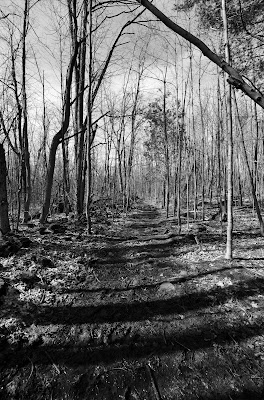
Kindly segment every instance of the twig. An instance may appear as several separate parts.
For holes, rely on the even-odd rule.
[[[233,342],[237,345],[239,344],[237,342],[230,333],[228,333],[228,335]]]
[[[51,362],[53,366],[59,375],[60,373],[61,375],[61,372],[57,365],[55,364],[52,358],[46,350],[44,350],[44,352]]]
[[[44,288],[40,299],[40,304],[42,304],[44,302],[46,293],[45,289]]]
[[[165,345],[167,346],[168,343],[167,342],[166,336],[165,329],[163,329],[163,336]]]
[[[152,386],[154,394],[155,394],[155,399],[158,400],[162,400],[162,399],[158,386],[154,373],[154,371],[150,366],[149,364],[146,364],[146,370],[149,377],[151,381]]]
[[[174,341],[186,350],[189,351],[190,351],[192,350],[181,343],[174,339],[173,338]]]
[[[94,269],[92,269],[93,274],[97,282],[101,283],[94,271]]]
[[[31,358],[28,357],[29,360],[31,364],[31,369],[30,374],[26,382],[26,385],[28,383],[30,379],[33,374],[34,370],[34,365],[31,359]]]

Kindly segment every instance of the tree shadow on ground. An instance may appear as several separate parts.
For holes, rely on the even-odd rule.
[[[176,295],[168,299],[162,299],[147,301],[140,301],[128,302],[124,301],[117,303],[102,304],[97,306],[60,306],[56,307],[48,306],[43,306],[38,308],[36,317],[38,324],[74,324],[97,323],[130,322],[140,321],[153,318],[157,316],[164,316],[172,314],[182,314],[191,311],[199,310],[199,309],[223,304],[230,299],[242,300],[246,299],[250,296],[258,294],[260,295],[264,293],[264,278],[255,278],[246,280],[229,286],[225,288],[217,287],[209,290],[205,290],[179,296]]]
[[[86,251],[96,257],[101,258],[107,257],[108,253],[115,254],[115,257],[122,256],[127,252],[142,252],[146,253],[155,251],[156,256],[168,256],[168,253],[172,254],[175,252],[175,248],[180,249],[186,246],[193,246],[198,249],[194,236],[189,234],[182,234],[180,235],[176,234],[171,237],[164,236],[164,239],[160,239],[160,235],[154,235],[150,238],[145,238],[142,236],[134,236],[129,238],[119,237],[101,237],[93,238],[92,241],[101,245],[100,249],[93,249],[91,252],[89,246],[89,241],[86,243],[76,241],[73,243],[63,243],[58,240],[54,241],[52,237],[49,241],[42,244],[42,245],[45,250],[55,250],[59,252],[68,252],[75,253],[77,255]],[[219,234],[203,234],[198,236],[202,246],[203,245],[224,242],[225,238]]]
[[[143,238],[125,240],[122,242],[122,246],[114,245],[104,246],[103,249],[96,249],[92,252],[96,255],[105,254],[109,252],[113,252],[117,251],[127,252],[132,251],[137,252],[144,251],[144,252],[156,250],[156,252],[163,251],[167,254],[169,249],[175,249],[176,245],[179,248],[188,245],[193,245],[197,248],[196,242],[194,236],[186,234],[187,235],[176,235],[172,238],[164,238],[163,240],[159,238],[155,238],[154,234],[151,240],[141,239]],[[205,244],[219,242],[223,242],[224,238],[220,235],[202,234],[204,235],[199,235],[199,239],[201,242],[201,244]],[[139,245],[138,242],[142,242]]]
[[[158,289],[161,283],[168,281],[173,284],[178,284],[190,281],[194,279],[198,279],[210,275],[212,275],[224,272],[230,272],[231,275],[233,271],[242,269],[245,267],[240,265],[230,267],[226,266],[215,269],[208,270],[194,274],[190,273],[187,275],[181,276],[180,273],[175,271],[174,275],[179,273],[179,277],[170,278],[160,280],[154,283],[149,283],[134,285],[136,284],[128,284],[127,287],[113,286],[112,287],[108,284],[107,286],[100,285],[100,287],[94,288],[68,288],[60,290],[63,293],[80,293],[85,292],[89,293],[100,292],[104,291],[116,293],[120,292],[124,292],[134,290]],[[182,268],[186,267],[178,263],[167,261],[169,262],[156,263],[155,266],[161,273],[163,268],[167,269],[170,268],[175,269],[176,266]],[[210,262],[205,262],[199,263],[199,266],[207,267]],[[112,273],[113,277],[113,270],[112,265],[109,269],[109,273]],[[107,273],[107,266],[104,266],[104,273]],[[135,270],[131,271],[131,273],[134,277]]]
[[[169,368],[170,372],[170,380],[166,379],[162,386],[165,391],[169,381],[171,386],[173,380],[184,383],[185,379],[195,382],[199,373],[199,368],[210,369],[209,378],[216,373],[215,378],[219,383],[217,388],[208,386],[207,395],[201,395],[197,398],[207,400],[221,400],[232,399],[239,400],[262,399],[261,395],[262,387],[251,388],[249,372],[247,370],[247,377],[243,376],[243,380],[248,380],[241,388],[231,389],[232,385],[221,387],[221,382],[228,382],[226,376],[230,375],[232,384],[232,372],[227,361],[223,358],[219,357],[217,352],[211,354],[203,353],[205,365],[200,365],[199,354],[209,348],[221,348],[224,352],[228,353],[229,346],[238,345],[241,341],[245,341],[257,335],[263,335],[263,316],[248,326],[245,321],[237,321],[232,324],[223,325],[223,319],[216,320],[212,317],[201,326],[190,326],[183,329],[179,326],[174,329],[169,326],[161,332],[154,331],[146,336],[136,332],[130,337],[112,344],[104,343],[94,345],[91,341],[83,345],[76,341],[67,345],[60,344],[46,344],[36,347],[19,349],[15,352],[6,352],[6,356],[2,360],[1,370],[8,364],[8,368],[22,368],[27,365],[32,371],[32,364],[37,371],[56,368],[60,374],[56,380],[63,379],[63,372],[68,369],[80,372],[76,376],[82,379],[83,386],[80,381],[75,379],[76,384],[75,389],[81,396],[71,397],[80,399],[87,398],[92,399],[92,383],[96,377],[92,372],[88,374],[89,368],[95,368],[99,364],[105,367],[124,360],[129,361],[136,360],[135,370],[123,368],[114,368],[105,372],[105,376],[96,385],[97,393],[103,393],[106,388],[118,383],[118,376],[122,381],[122,385],[131,383],[131,375],[134,374],[134,381],[138,371],[142,377],[146,359],[156,359],[161,357],[172,356],[173,368]],[[255,354],[241,353],[244,357],[244,361],[238,358],[230,361],[234,370],[241,368],[240,363],[243,362],[245,368],[252,370],[251,362]],[[151,392],[151,383],[144,379],[144,391],[148,388],[150,395],[144,398],[150,399],[155,398]],[[220,368],[211,364],[215,357],[219,364]],[[99,397],[115,400],[114,394],[110,392],[109,397]],[[184,399],[189,400],[188,390]],[[133,382],[139,389],[138,380]],[[113,374],[114,383],[108,374]],[[196,361],[196,351],[199,355]],[[166,367],[166,361],[161,364]],[[85,375],[80,371],[87,371]],[[69,379],[66,374],[64,379]],[[249,383],[249,388],[244,387]],[[140,363],[144,363],[140,368]],[[158,380],[163,377],[158,376]],[[186,389],[191,390],[191,386]]]
[[[264,238],[261,234],[260,231],[256,231],[255,229],[252,231],[251,232],[250,228],[246,231],[237,231],[233,232],[233,238],[243,238],[247,239]]]
[[[194,326],[183,329],[179,327],[175,329],[171,327],[161,333],[155,332],[144,336],[137,332],[114,343],[93,344],[92,340],[85,343],[78,343],[78,341],[64,345],[61,342],[56,345],[52,344],[44,344],[35,348],[25,348],[21,350],[17,350],[16,354],[8,354],[8,364],[17,363],[20,358],[22,363],[26,352],[28,357],[32,357],[35,364],[50,364],[49,354],[52,358],[53,362],[59,365],[63,364],[68,366],[87,365],[95,365],[99,363],[110,364],[119,361],[123,359],[130,360],[140,359],[151,356],[160,356],[173,354],[181,360],[186,359],[189,353],[209,348],[213,345],[224,346],[245,341],[253,337],[264,333],[263,316],[261,316],[253,323],[246,325],[245,321],[240,321],[224,326],[221,319],[217,320],[211,319],[199,327]],[[22,354],[19,358],[17,353]]]
[[[245,389],[241,391],[237,392],[238,391],[233,391],[226,394],[217,393],[210,395],[204,395],[201,397],[199,397],[199,400],[263,400],[264,398],[264,393],[263,389],[259,390],[253,388],[251,389]],[[226,388],[222,388],[225,389],[226,392]]]

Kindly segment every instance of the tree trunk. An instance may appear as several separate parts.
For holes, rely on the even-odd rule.
[[[165,204],[164,204],[166,211],[166,217],[168,218],[169,214],[170,194],[170,169],[169,148],[168,140],[167,123],[167,108],[166,99],[167,95],[166,84],[167,66],[166,68],[165,77],[164,76],[163,87],[163,112],[164,134],[164,147],[165,169],[165,173],[164,188]]]
[[[235,94],[234,95],[234,99],[235,103],[238,122],[241,139],[242,149],[248,174],[249,178],[249,181],[254,205],[257,215],[259,223],[261,235],[264,236],[264,225],[262,217],[261,212],[257,198],[255,185],[254,172],[252,174],[247,154],[244,138],[243,129],[241,121],[239,117],[237,104]]]
[[[217,94],[217,126],[216,130],[217,152],[217,196],[218,200],[219,208],[221,215],[220,219],[222,222],[222,175],[221,170],[222,166],[221,159],[221,143],[222,121],[222,114],[220,109],[221,103],[220,82],[220,78],[218,73]]]
[[[64,99],[62,127],[53,137],[50,150],[48,163],[46,180],[45,197],[42,209],[42,213],[40,219],[40,223],[45,223],[49,212],[53,182],[54,172],[56,159],[56,155],[57,149],[63,138],[68,128],[70,119],[71,99],[71,87],[73,71],[77,56],[78,53],[79,43],[77,43],[72,56],[70,62],[67,73],[66,79],[66,83]]]
[[[136,85],[135,90],[135,95],[133,103],[132,111],[131,116],[131,136],[129,150],[129,154],[127,164],[127,171],[126,194],[126,210],[127,212],[130,204],[131,190],[131,185],[132,171],[134,160],[135,143],[136,137],[136,129],[137,131],[136,122],[137,113],[140,91],[140,86],[143,73],[144,69],[145,55],[144,55],[142,60],[140,60],[138,73]]]
[[[92,0],[90,0],[89,7],[89,54],[88,77],[88,88],[87,111],[87,150],[86,157],[87,169],[86,206],[87,228],[87,233],[90,234],[92,233],[91,217],[92,187],[92,167],[91,156],[92,158],[91,150],[91,146],[93,138],[92,129],[92,107],[93,103],[92,96],[92,77],[93,59],[92,36],[92,28],[93,30],[92,23],[93,23],[92,16]]]
[[[63,164],[63,192],[64,210],[67,216],[69,214],[70,208],[70,200],[69,202],[70,194],[70,187],[69,166],[69,153],[68,144],[63,138],[62,142],[62,146]]]
[[[254,103],[254,116],[256,132],[256,136],[254,146],[254,181],[255,193],[257,196],[258,190],[258,159],[259,141],[259,130],[258,115],[256,103]]]
[[[0,143],[0,228],[3,234],[5,234],[10,231],[10,227],[8,213],[8,208],[7,191],[6,180],[7,172],[5,155],[4,148],[2,143]]]
[[[205,218],[205,143],[204,145],[205,139],[205,129],[204,116],[204,112],[202,103],[201,88],[201,64],[199,64],[199,70],[198,91],[199,96],[200,114],[201,123],[202,135],[202,150],[201,171],[201,185],[202,205],[202,220],[206,219]]]
[[[227,102],[227,115],[228,137],[228,151],[227,174],[227,185],[228,189],[227,206],[227,235],[226,250],[225,259],[233,259],[233,242],[232,238],[233,230],[233,141],[232,106],[232,94],[231,83],[228,87]],[[230,64],[230,54],[228,33],[228,29],[226,11],[226,1],[222,0],[223,25],[224,25],[225,51],[227,64]]]
[[[25,0],[24,17],[23,25],[22,48],[22,107],[23,119],[22,142],[22,162],[21,169],[23,187],[24,203],[24,216],[23,218],[24,222],[27,222],[29,218],[29,212],[31,197],[31,177],[30,158],[28,138],[28,127],[27,106],[26,83],[26,40],[28,20],[28,0]]]
[[[83,213],[84,209],[85,175],[86,168],[85,167],[86,163],[85,159],[86,155],[86,145],[85,130],[87,121],[84,121],[84,102],[85,86],[86,64],[86,51],[87,45],[86,41],[87,33],[88,7],[88,3],[84,2],[83,8],[82,27],[82,41],[79,54],[78,66],[75,69],[75,77],[76,95],[75,116],[76,134],[75,138],[76,156],[76,173],[77,183],[76,200],[77,214],[80,215]],[[73,43],[77,41],[77,31],[73,40]]]

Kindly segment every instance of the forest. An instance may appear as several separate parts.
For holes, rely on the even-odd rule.
[[[264,399],[264,332],[263,328],[264,286],[264,227],[262,215],[264,204],[264,97],[263,93],[264,51],[263,19],[264,3],[259,0],[45,0],[1,0],[0,11],[0,393],[1,399],[210,400]]]

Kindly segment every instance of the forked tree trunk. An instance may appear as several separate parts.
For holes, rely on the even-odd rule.
[[[63,119],[61,128],[54,136],[52,140],[50,150],[47,171],[45,193],[45,197],[43,205],[42,212],[40,219],[40,223],[45,223],[49,212],[51,197],[53,182],[54,173],[57,149],[63,138],[68,128],[70,119],[71,99],[71,87],[73,71],[77,56],[78,52],[79,44],[78,42],[72,56],[68,69],[66,79],[66,83],[64,100],[63,111]]]

